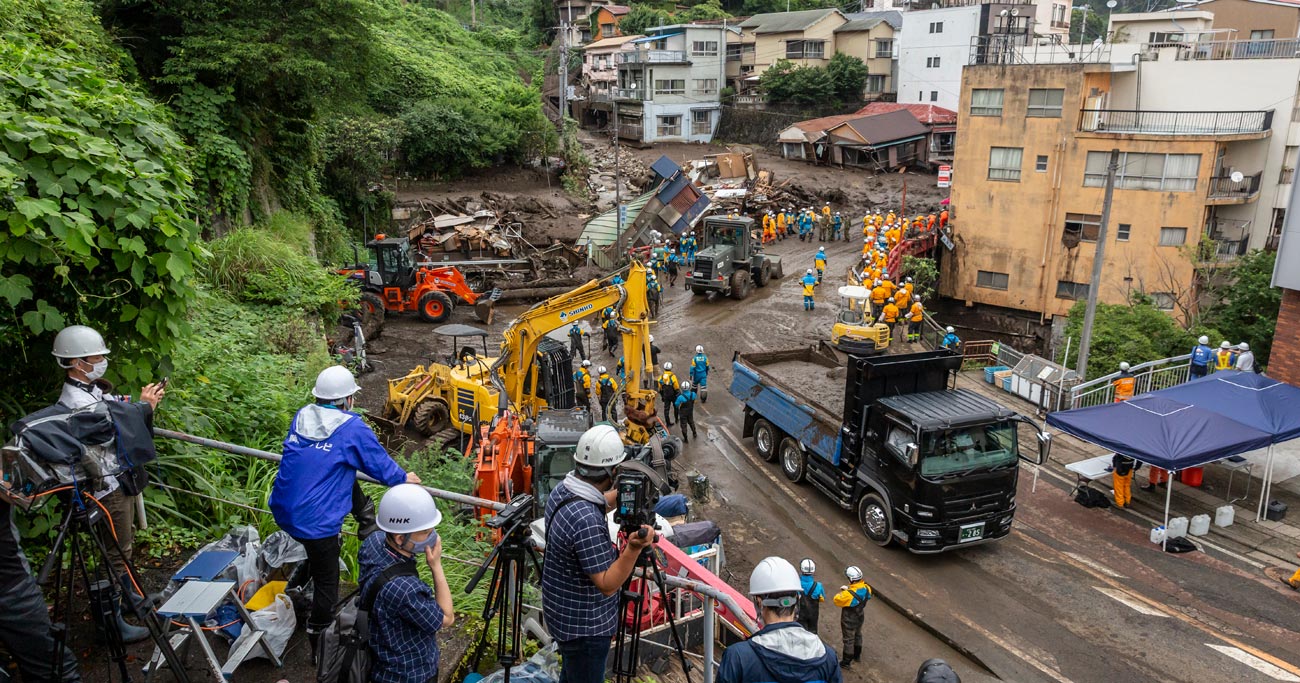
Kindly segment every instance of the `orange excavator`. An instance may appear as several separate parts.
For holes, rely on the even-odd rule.
[[[474,292],[458,268],[451,266],[436,266],[415,262],[409,239],[388,237],[381,234],[366,244],[371,261],[338,270],[338,274],[357,280],[362,287],[361,308],[363,319],[382,323],[385,313],[415,312],[426,322],[440,323],[448,319],[457,304],[473,305],[477,319],[491,324],[495,300],[501,295],[498,289],[482,293]]]

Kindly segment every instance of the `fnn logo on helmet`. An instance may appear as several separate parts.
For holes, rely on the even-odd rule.
[[[593,304],[586,304],[570,311],[565,311],[560,313],[559,317],[561,321],[568,319],[570,317],[585,313],[593,309]]]
[[[407,517],[401,518],[391,517],[387,520],[391,524],[409,524],[411,518]]]

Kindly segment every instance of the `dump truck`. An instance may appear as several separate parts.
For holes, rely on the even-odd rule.
[[[701,231],[702,236],[695,262],[686,272],[686,286],[696,295],[715,293],[738,300],[746,298],[754,287],[765,287],[772,278],[780,279],[784,274],[780,256],[764,254],[759,238],[754,234],[754,221],[747,217],[710,216],[703,219]]]
[[[950,350],[866,357],[850,356],[843,365],[831,347],[823,341],[815,346],[775,351],[735,354],[731,393],[744,404],[743,437],[753,437],[758,455],[768,462],[779,461],[784,476],[794,483],[807,482],[847,510],[852,511],[863,534],[881,547],[895,542],[916,553],[934,553],[1003,538],[1010,532],[1015,511],[1019,462],[1042,463],[1050,450],[1050,435],[1028,418],[970,390],[953,388],[962,357]],[[1020,454],[1018,424],[1030,425],[1039,440],[1036,459]]]

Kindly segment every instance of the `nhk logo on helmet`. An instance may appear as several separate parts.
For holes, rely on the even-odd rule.
[[[587,304],[570,311],[564,311],[559,314],[560,321],[564,321],[573,316],[585,313],[593,309],[593,304]]]

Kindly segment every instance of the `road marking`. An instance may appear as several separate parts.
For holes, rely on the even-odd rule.
[[[1043,662],[1033,655],[1017,647],[960,614],[953,614],[966,625],[989,640],[1035,668],[1059,683],[1074,683],[1069,679],[1054,668]]]
[[[1065,555],[1106,575],[1112,578],[1123,579],[1129,578],[1093,560],[1084,556],[1071,552],[1066,552]]]
[[[1206,643],[1208,647],[1252,668],[1259,672],[1276,680],[1292,683],[1300,683],[1300,677],[1238,648],[1210,643]]]
[[[1169,615],[1159,610],[1153,609],[1129,597],[1128,594],[1113,588],[1094,586],[1094,589],[1141,614],[1154,617],[1168,618]]]

